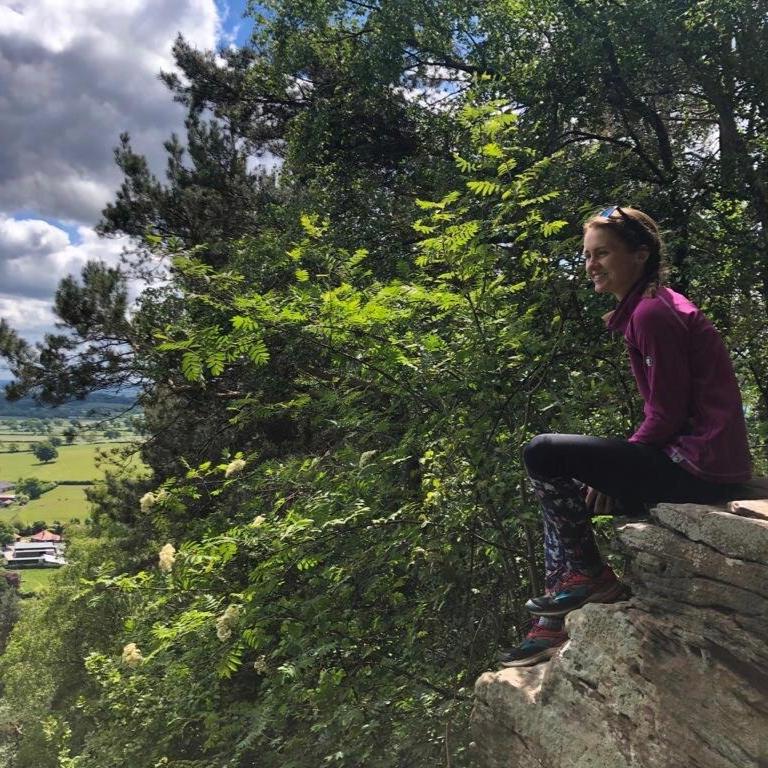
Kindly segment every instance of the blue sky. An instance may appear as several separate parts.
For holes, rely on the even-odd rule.
[[[247,4],[246,0],[231,0],[231,2],[225,2],[222,0],[217,0],[216,4],[221,18],[225,32],[228,36],[234,33],[233,41],[235,45],[241,46],[248,42],[253,25],[253,18],[242,18],[244,12]]]
[[[248,42],[254,21],[242,18],[247,0],[133,0],[129,3],[105,3],[101,0],[81,0],[73,5],[56,0],[19,0],[0,6],[0,313],[29,341],[39,341],[44,333],[53,330],[52,300],[58,282],[68,274],[77,274],[88,259],[100,259],[116,264],[127,241],[98,238],[93,229],[105,204],[112,199],[121,179],[112,154],[122,131],[129,131],[134,147],[147,157],[153,170],[162,173],[165,163],[163,141],[174,131],[183,133],[184,112],[157,77],[159,70],[173,68],[170,47],[179,32],[201,50]]]

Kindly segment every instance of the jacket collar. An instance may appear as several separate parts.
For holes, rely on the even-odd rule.
[[[631,317],[638,304],[645,294],[645,290],[649,283],[648,277],[643,276],[634,284],[630,290],[619,303],[615,309],[603,315],[602,318],[609,331],[620,333],[624,333]]]

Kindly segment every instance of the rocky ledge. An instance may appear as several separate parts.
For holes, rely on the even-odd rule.
[[[608,605],[590,604],[566,617],[570,640],[551,661],[533,667],[485,673],[476,683],[476,700],[472,718],[476,765],[489,768],[765,768],[768,759],[768,501],[741,501],[719,506],[661,504],[652,510],[648,519],[618,526],[618,544],[627,557],[626,580],[633,591],[630,600]]]

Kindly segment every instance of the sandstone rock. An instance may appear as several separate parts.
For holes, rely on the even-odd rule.
[[[768,550],[768,520],[763,520],[738,516],[719,508],[684,504],[679,505],[661,504],[654,508],[654,517],[665,526],[680,533],[684,536],[695,541],[701,541],[726,555],[752,560],[759,560],[766,557]]]
[[[609,605],[589,605],[569,615],[566,623],[571,639],[550,662],[527,668],[485,673],[477,682],[473,726],[477,765],[489,768],[735,768],[768,766],[768,521],[761,516],[736,514],[713,506],[664,504],[652,509],[650,521],[628,523],[619,530],[620,545],[628,556],[627,579],[634,593],[630,600]]]
[[[736,500],[728,503],[728,512],[742,516],[753,517],[760,519],[768,520],[768,501],[762,500]]]

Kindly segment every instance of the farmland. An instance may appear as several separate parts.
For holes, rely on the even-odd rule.
[[[65,526],[74,521],[84,522],[91,516],[86,494],[87,485],[100,483],[106,470],[132,476],[140,475],[146,471],[139,457],[137,436],[123,424],[120,430],[115,428],[101,429],[99,424],[81,423],[81,429],[71,445],[62,444],[57,446],[58,456],[54,461],[40,462],[30,450],[34,443],[66,435],[64,431],[70,425],[62,420],[37,420],[30,418],[15,420],[7,418],[0,422],[0,481],[14,483],[21,478],[35,478],[47,482],[75,482],[79,484],[59,485],[25,504],[15,504],[0,510],[0,521],[24,528],[40,521],[50,525],[59,523]],[[56,569],[27,569],[20,570],[22,593],[38,592],[48,584]]]
[[[75,480],[89,482],[95,481],[103,475],[103,470],[97,466],[99,453],[131,444],[114,442],[109,444],[76,444],[68,446],[64,445],[57,448],[59,456],[54,462],[40,463],[31,452],[0,453],[0,480],[13,481],[21,477],[36,477],[42,480],[51,481]],[[125,472],[132,474],[142,471],[139,457],[135,454],[121,462]]]
[[[22,506],[15,505],[0,511],[0,520],[12,523],[18,522],[25,525],[29,525],[37,521],[44,521],[48,523],[58,522],[65,524],[73,520],[83,521],[89,517],[88,503],[85,496],[86,486],[58,486],[50,491]]]

